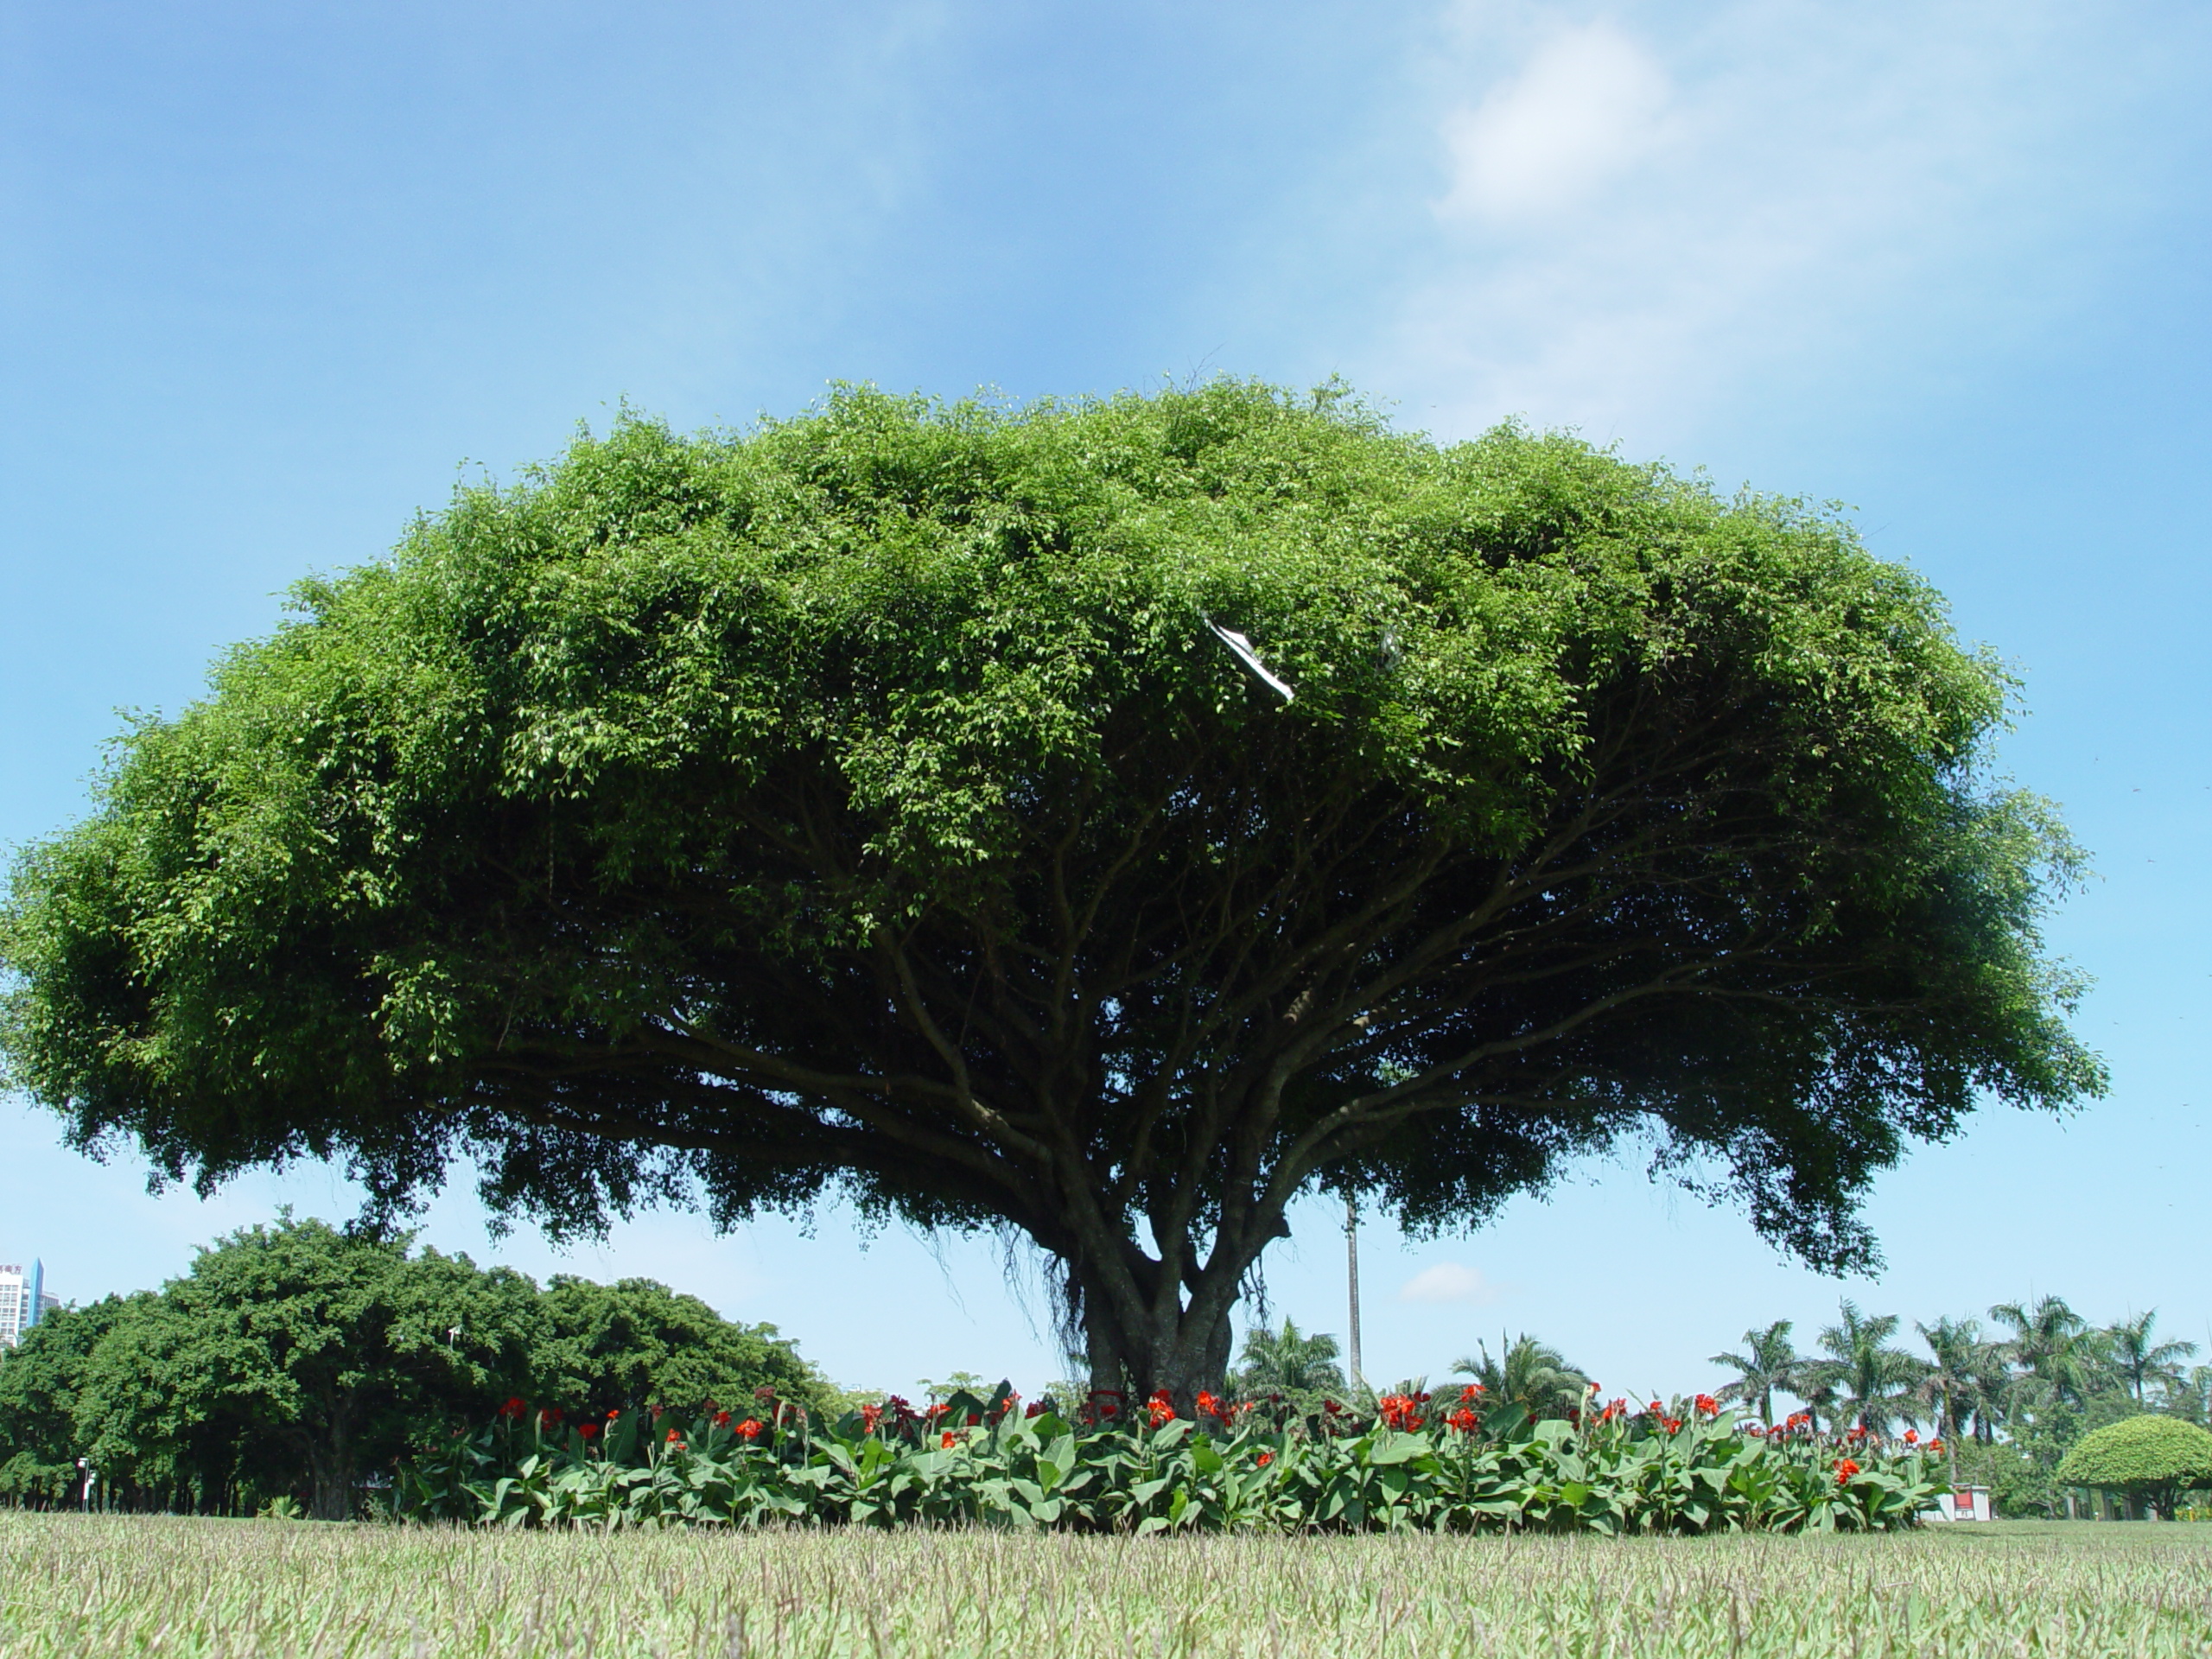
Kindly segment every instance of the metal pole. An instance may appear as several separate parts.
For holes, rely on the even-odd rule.
[[[1344,1230],[1346,1235],[1349,1298],[1349,1334],[1348,1354],[1350,1380],[1354,1389],[1363,1390],[1366,1388],[1362,1365],[1360,1300],[1357,1231],[1357,1218],[1355,1198],[1346,1193]]]

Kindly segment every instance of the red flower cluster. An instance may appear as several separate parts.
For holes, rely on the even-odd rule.
[[[1225,1428],[1231,1427],[1240,1412],[1251,1410],[1250,1405],[1238,1407],[1207,1391],[1200,1391],[1196,1399],[1196,1408],[1200,1418],[1211,1417]]]
[[[764,1430],[765,1425],[757,1419],[748,1417],[735,1427],[734,1433],[739,1436],[749,1441],[756,1440]]]
[[[957,1444],[958,1437],[956,1432],[948,1430],[941,1433],[940,1449],[951,1449]]]
[[[578,1425],[578,1431],[582,1437],[588,1440],[597,1434],[599,1428],[598,1423],[588,1421]]]
[[[1157,1428],[1175,1419],[1176,1414],[1168,1389],[1161,1389],[1154,1391],[1147,1402],[1151,1427]]]
[[[1471,1433],[1479,1427],[1479,1419],[1477,1413],[1469,1407],[1462,1406],[1446,1415],[1444,1421],[1449,1427],[1464,1433]]]
[[[1861,1472],[1860,1465],[1853,1459],[1846,1458],[1837,1461],[1834,1465],[1837,1481],[1840,1485],[1847,1484],[1852,1478]]]
[[[1085,1402],[1077,1411],[1078,1421],[1088,1426],[1096,1426],[1119,1417],[1127,1396],[1120,1390],[1094,1389],[1087,1391]]]
[[[1908,1446],[1916,1445],[1919,1439],[1916,1429],[1908,1428],[1904,1433],[1904,1440]]]
[[[545,1408],[539,1410],[537,1419],[538,1427],[542,1429],[556,1428],[563,1421],[563,1414],[559,1408]]]
[[[1474,1382],[1465,1386],[1460,1392],[1459,1403],[1463,1406],[1469,1406],[1478,1402],[1484,1391],[1484,1384]]]
[[[880,1405],[864,1404],[859,1408],[864,1433],[872,1433],[875,1432],[884,1414],[885,1407]]]
[[[1624,1398],[1616,1398],[1606,1405],[1600,1413],[1598,1420],[1600,1424],[1611,1421],[1625,1414],[1627,1408]]]
[[[1699,1394],[1694,1399],[1694,1409],[1698,1414],[1708,1417],[1715,1417],[1719,1414],[1721,1407],[1716,1397],[1708,1394]]]
[[[731,1421],[732,1414],[727,1410],[720,1410],[715,1413],[712,1420],[715,1427],[728,1427]]]
[[[1033,1419],[1044,1414],[1047,1408],[1046,1402],[1040,1400],[1028,1404],[1025,1408],[1024,1414],[1025,1419]]]
[[[1382,1396],[1377,1404],[1378,1415],[1386,1425],[1399,1431],[1408,1432],[1419,1429],[1426,1421],[1420,1408],[1432,1398],[1427,1392],[1412,1395],[1389,1395]]]
[[[520,1396],[512,1396],[499,1408],[498,1414],[500,1418],[511,1421],[520,1420],[528,1409],[525,1403]]]
[[[1266,1467],[1274,1461],[1274,1453],[1270,1451],[1262,1450],[1257,1456],[1256,1464],[1258,1467]]]

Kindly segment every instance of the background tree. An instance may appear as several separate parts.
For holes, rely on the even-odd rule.
[[[1834,1391],[1836,1412],[1872,1433],[1885,1433],[1891,1421],[1902,1414],[1910,1421],[1914,1414],[1914,1391],[1924,1371],[1921,1363],[1891,1342],[1901,1324],[1898,1315],[1866,1316],[1854,1302],[1847,1298],[1840,1303],[1840,1324],[1822,1329],[1818,1341],[1826,1356],[1808,1362],[1807,1373],[1828,1385]]]
[[[200,1252],[190,1272],[135,1308],[100,1346],[79,1403],[79,1428],[92,1432],[94,1458],[152,1488],[198,1487],[203,1505],[241,1484],[302,1494],[318,1518],[349,1516],[362,1473],[387,1464],[432,1427],[487,1417],[503,1398],[527,1388],[533,1288],[521,1275],[428,1250],[410,1258],[405,1236],[360,1236],[288,1216],[273,1226],[245,1229]]]
[[[2006,1344],[2010,1362],[2026,1374],[2012,1388],[2016,1413],[2055,1405],[2078,1412],[2085,1408],[2094,1395],[2116,1386],[2116,1377],[2103,1332],[2093,1329],[2061,1296],[2045,1295],[2032,1301],[2000,1304],[1990,1308],[1990,1316],[2013,1333]]]
[[[608,1286],[571,1276],[556,1276],[537,1300],[529,1367],[532,1404],[556,1406],[571,1415],[655,1404],[690,1411],[709,1403],[741,1408],[762,1386],[818,1414],[831,1408],[833,1389],[770,1325],[747,1325],[724,1319],[704,1302],[649,1280],[628,1279]]]
[[[1523,1332],[1509,1341],[1502,1332],[1500,1353],[1493,1358],[1484,1344],[1478,1344],[1478,1355],[1454,1361],[1452,1373],[1470,1377],[1483,1387],[1489,1403],[1518,1403],[1537,1419],[1558,1418],[1584,1404],[1591,1379],[1565,1359],[1559,1351]]]
[[[1257,1325],[1246,1332],[1238,1370],[1230,1382],[1233,1393],[1251,1400],[1280,1394],[1303,1413],[1318,1409],[1324,1398],[1343,1396],[1346,1380],[1338,1362],[1341,1351],[1337,1338],[1326,1332],[1302,1333],[1287,1316],[1279,1330]]]
[[[1771,1425],[1775,1421],[1772,1395],[1777,1389],[1795,1394],[1803,1361],[1796,1353],[1790,1338],[1794,1323],[1787,1319],[1774,1321],[1763,1330],[1746,1330],[1743,1338],[1746,1351],[1741,1355],[1726,1352],[1711,1357],[1710,1363],[1730,1367],[1738,1373],[1737,1379],[1718,1389],[1719,1399],[1748,1403],[1756,1401],[1762,1423]]]
[[[1942,1316],[1933,1326],[1916,1322],[1916,1328],[1930,1351],[1930,1360],[1923,1366],[1915,1391],[1948,1451],[1954,1484],[1957,1484],[1958,1445],[1966,1424],[1980,1403],[1981,1378],[1986,1364],[1978,1323],[1971,1319],[1958,1321]]]
[[[2157,1316],[2155,1308],[2110,1325],[2105,1331],[2105,1350],[2113,1371],[2130,1391],[2138,1407],[2147,1404],[2147,1390],[2154,1385],[2163,1392],[2180,1387],[2183,1379],[2181,1362],[2195,1355],[2198,1349],[2193,1342],[2177,1339],[2158,1342],[2152,1335]]]
[[[334,1158],[397,1207],[472,1159],[491,1203],[571,1232],[650,1200],[700,1198],[721,1223],[840,1185],[865,1210],[1024,1234],[1058,1264],[1097,1380],[1189,1391],[1224,1374],[1237,1290],[1304,1191],[1358,1188],[1415,1231],[1467,1225],[1621,1137],[1656,1136],[1662,1166],[1821,1267],[1871,1262],[1859,1201],[1912,1141],[1948,1135],[1980,1098],[2050,1108],[2101,1089],[2103,1072],[2063,1026],[2075,986],[2041,957],[2037,917],[2077,856],[2044,803],[1987,785],[1982,766],[2009,696],[2004,674],[1955,640],[1934,591],[1801,503],[1741,496],[1511,427],[1448,448],[1389,431],[1347,399],[1224,382],[1191,391],[1012,410],[845,393],[808,418],[685,440],[634,419],[507,489],[466,489],[386,563],[301,586],[297,621],[224,661],[207,701],[125,734],[92,820],[22,856],[0,924],[0,955],[18,977],[0,1032],[11,1073],[87,1147],[133,1136],[165,1174],[210,1185],[250,1165]],[[1226,647],[1215,622],[1248,635],[1289,701]]]
[[[40,1507],[68,1503],[79,1490],[76,1459],[82,1452],[76,1428],[77,1402],[93,1351],[125,1312],[125,1299],[110,1296],[83,1308],[60,1308],[44,1313],[12,1349],[0,1351],[0,1502]]]

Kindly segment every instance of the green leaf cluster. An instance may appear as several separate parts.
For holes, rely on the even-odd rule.
[[[1918,1454],[1885,1455],[1815,1438],[1757,1437],[1676,1405],[1684,1420],[1535,1421],[1516,1406],[1493,1410],[1478,1429],[1312,1421],[1284,1426],[1254,1413],[1210,1427],[1182,1418],[1131,1425],[1072,1423],[1055,1408],[1024,1418],[1003,1385],[990,1399],[956,1393],[945,1413],[900,1428],[853,1414],[824,1427],[788,1414],[774,1422],[620,1417],[593,1439],[578,1426],[506,1421],[405,1471],[397,1500],[403,1516],[493,1526],[639,1527],[812,1522],[880,1527],[962,1523],[1016,1529],[1119,1532],[1478,1530],[1627,1533],[1888,1529],[1914,1525],[1940,1490],[1940,1470]]]

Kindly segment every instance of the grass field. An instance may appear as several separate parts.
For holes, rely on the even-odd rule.
[[[1134,1540],[969,1534],[489,1534],[165,1518],[0,1516],[0,1653],[10,1655],[498,1655],[1110,1656],[1889,1656],[2092,1655],[2141,1659],[2212,1655],[2212,1526],[2013,1523],[1872,1537],[1748,1537],[1681,1540],[1220,1537]]]

